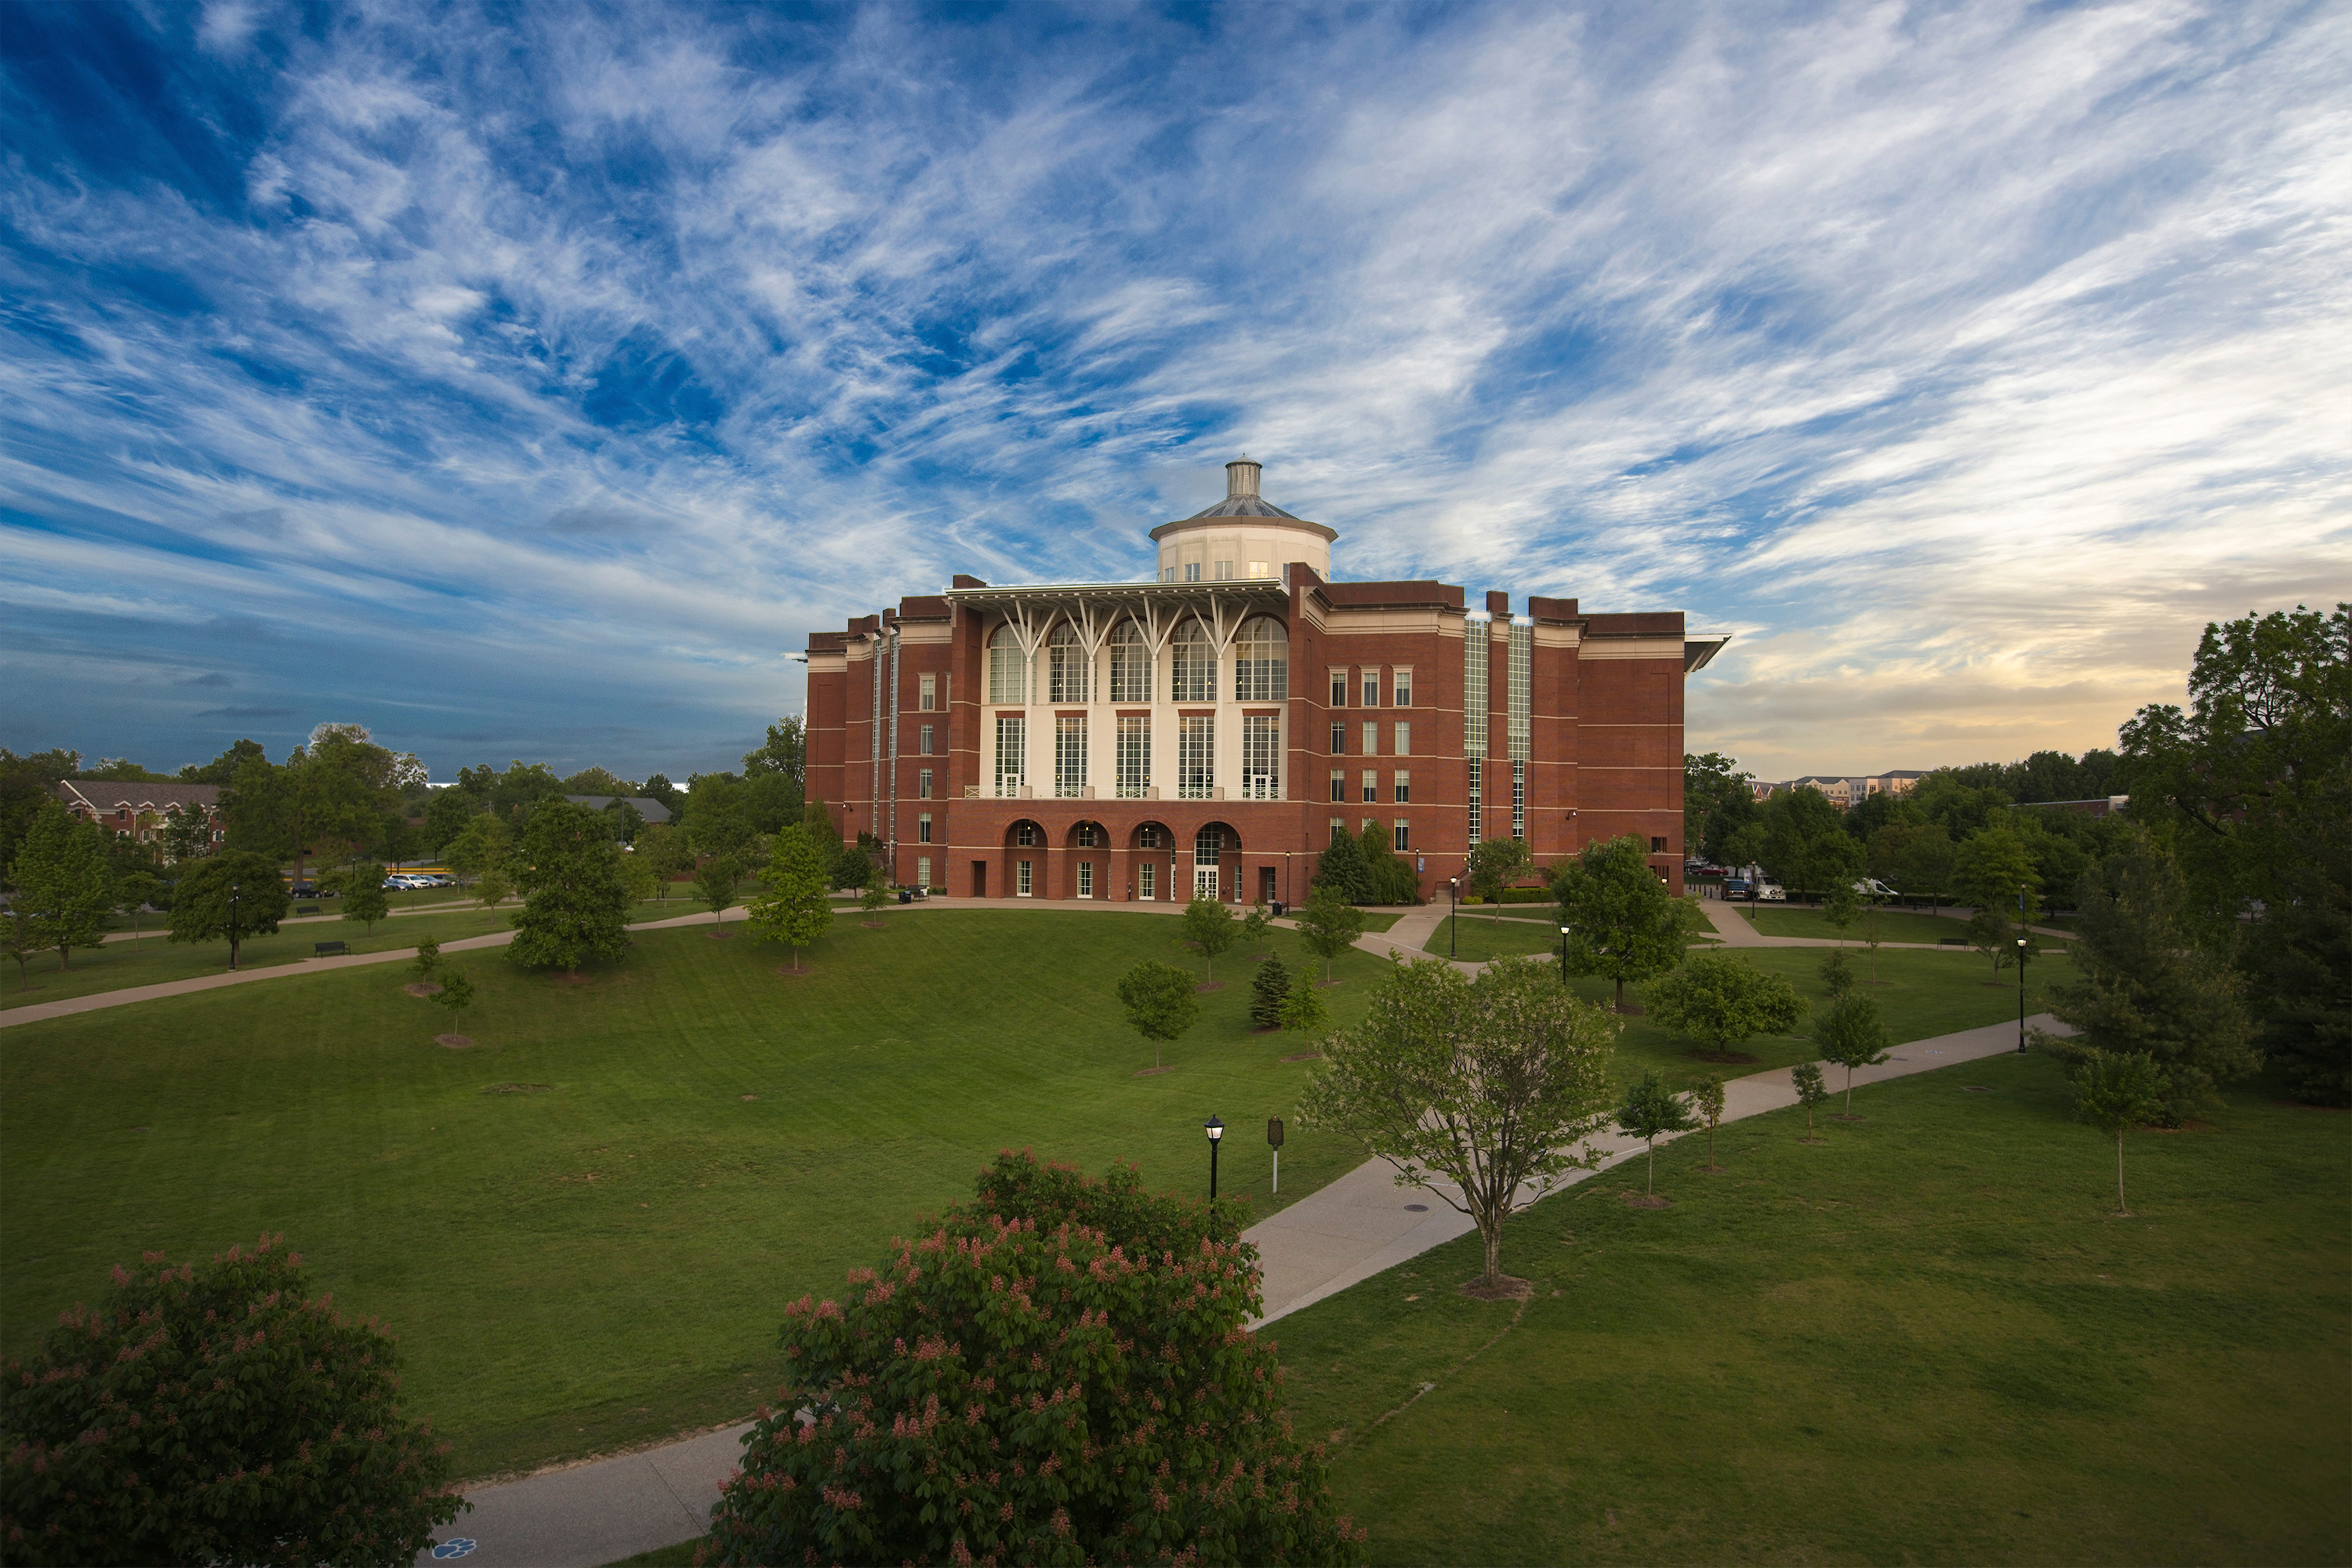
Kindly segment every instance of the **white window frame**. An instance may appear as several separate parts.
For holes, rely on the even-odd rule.
[[[1094,896],[1093,878],[1094,863],[1089,860],[1077,861],[1076,873],[1076,897],[1083,900],[1091,900]]]
[[[1029,859],[1016,860],[1016,897],[1025,898],[1034,897],[1034,862]]]
[[[918,816],[918,843],[928,844],[933,842],[933,818],[930,813],[922,813]]]
[[[1368,708],[1376,708],[1380,706],[1380,695],[1381,679],[1378,666],[1362,670],[1361,676],[1363,697],[1360,706]]]
[[[930,857],[919,857],[916,861],[918,885],[927,889],[932,885],[931,878],[932,861]]]
[[[1049,633],[1047,642],[1047,701],[1055,704],[1082,704],[1089,700],[1091,664],[1076,626],[1067,619],[1059,619]]]
[[[1188,618],[1171,638],[1171,701],[1178,703],[1204,703],[1216,701],[1219,658],[1209,629],[1196,618]]]
[[[933,799],[934,779],[934,770],[928,768],[919,769],[918,779],[918,799]]]
[[[924,673],[919,676],[919,711],[934,711],[938,710],[937,692],[937,675],[933,673]]]
[[[1139,626],[1131,619],[1122,621],[1113,633],[1110,643],[1110,701],[1115,704],[1139,704],[1152,701],[1153,656]]]
[[[1402,854],[1411,853],[1410,837],[1410,824],[1408,819],[1396,819],[1392,821],[1391,847],[1393,853]]]
[[[1287,637],[1281,622],[1270,616],[1258,616],[1245,622],[1234,642],[1235,701],[1265,702],[1285,700],[1287,696]]]
[[[1156,864],[1145,863],[1139,866],[1139,900],[1143,901],[1156,901]]]
[[[1027,784],[1025,766],[1025,717],[999,714],[996,719],[995,795],[999,798],[1016,798]]]
[[[1081,798],[1087,778],[1087,724],[1085,717],[1062,715],[1055,719],[1055,797],[1059,798]]]
[[[1128,715],[1118,717],[1115,757],[1117,798],[1145,799],[1150,784],[1150,721],[1149,715]]]
[[[1392,786],[1392,800],[1397,804],[1410,804],[1410,771],[1396,771],[1393,776]]]
[[[1397,667],[1391,670],[1391,707],[1412,707],[1412,667]]]
[[[1411,755],[1411,722],[1404,720],[1393,722],[1392,755],[1402,756]]]
[[[1378,772],[1374,770],[1362,770],[1360,776],[1361,804],[1375,804],[1378,798]]]
[[[1281,726],[1279,714],[1255,714],[1244,716],[1242,773],[1241,778],[1242,798],[1253,800],[1281,800]]]
[[[1215,717],[1209,715],[1191,715],[1179,717],[1179,747],[1177,760],[1177,797],[1181,799],[1213,799]]]
[[[1026,703],[1027,655],[1013,625],[1002,625],[991,637],[987,651],[989,703],[998,705],[1021,705]]]

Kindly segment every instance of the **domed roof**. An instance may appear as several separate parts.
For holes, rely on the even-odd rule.
[[[1229,517],[1247,517],[1302,521],[1265,500],[1259,494],[1260,463],[1244,458],[1227,463],[1228,494],[1223,500],[1183,520],[1188,521]]]

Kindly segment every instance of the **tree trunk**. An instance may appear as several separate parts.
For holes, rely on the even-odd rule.
[[[1624,1011],[1622,1005],[1624,983],[1622,973],[1615,978],[1614,1010],[1621,1014]]]
[[[1654,1138],[1647,1140],[1647,1174],[1646,1188],[1647,1195],[1654,1195]]]
[[[1501,1230],[1499,1222],[1483,1222],[1481,1227],[1485,1251],[1485,1268],[1484,1282],[1489,1289],[1499,1289],[1502,1278],[1499,1262]]]
[[[2119,1126],[2116,1131],[2116,1154],[2119,1215],[2128,1216],[2128,1210],[2125,1196],[2123,1154],[2123,1129]]]
[[[1848,1080],[1846,1089],[1844,1112],[1847,1117],[1851,1119],[1851,1097],[1853,1085],[1852,1080],[1853,1067],[1849,1064],[1847,1068]]]

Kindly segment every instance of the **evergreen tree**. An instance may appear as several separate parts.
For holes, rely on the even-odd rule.
[[[1263,961],[1254,976],[1252,985],[1254,994],[1250,1013],[1253,1026],[1264,1031],[1281,1027],[1281,1008],[1283,1001],[1292,985],[1292,977],[1278,955],[1273,955]]]
[[[1372,900],[1371,872],[1359,838],[1343,831],[1336,833],[1331,844],[1320,854],[1312,886],[1318,889],[1328,888],[1347,902],[1361,905]]]
[[[46,803],[29,824],[11,870],[16,902],[30,917],[30,939],[37,948],[54,948],[59,954],[61,971],[68,968],[70,948],[101,946],[105,921],[114,904],[115,893],[103,829],[78,822],[54,800]]]
[[[627,944],[626,921],[631,902],[621,868],[621,854],[604,816],[578,804],[553,797],[533,807],[519,854],[516,879],[525,897],[524,908],[515,918],[516,936],[508,952],[510,961],[525,968],[561,967],[575,973],[583,961],[621,959]]]
[[[800,972],[799,950],[813,943],[829,929],[833,917],[829,898],[829,879],[817,845],[804,826],[788,826],[775,835],[773,850],[762,878],[762,890],[749,902],[748,922],[755,940],[782,942],[792,949],[793,971]]]

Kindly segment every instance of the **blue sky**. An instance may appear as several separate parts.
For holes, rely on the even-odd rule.
[[[249,733],[281,752],[320,721],[359,721],[435,771],[518,756],[636,773],[725,766],[800,700],[804,634],[969,570],[992,581],[1133,578],[1150,569],[1146,529],[1221,494],[1221,463],[1246,448],[1275,501],[1338,528],[1340,576],[1426,576],[1623,610],[1678,607],[1737,640],[1690,689],[1689,742],[1734,752],[1761,773],[1913,767],[2105,743],[2137,704],[2175,698],[2202,621],[2352,591],[2352,12],[2342,5],[2163,3],[2076,5],[1963,5],[1299,7],[10,5],[0,72],[1,744],[127,754],[170,768]]]

